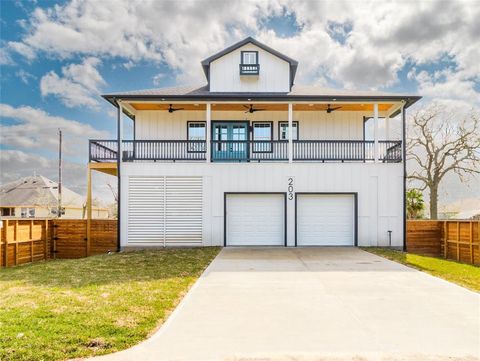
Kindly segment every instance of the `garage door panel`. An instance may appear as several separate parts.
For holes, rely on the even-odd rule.
[[[284,245],[284,229],[285,223],[284,194],[228,194],[226,200],[226,242],[228,246],[280,246]]]
[[[303,194],[299,194],[297,197],[297,245],[302,246],[339,246],[354,245],[354,195],[347,195]]]

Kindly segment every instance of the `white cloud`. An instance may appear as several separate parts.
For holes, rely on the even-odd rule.
[[[365,1],[360,3],[344,0],[328,2],[281,0],[255,1],[145,1],[139,4],[126,0],[101,0],[74,1],[47,9],[36,8],[29,20],[30,26],[20,45],[11,44],[19,51],[32,58],[31,52],[43,52],[62,58],[74,56],[119,57],[126,60],[123,64],[128,68],[140,60],[163,62],[173,69],[180,83],[191,83],[204,79],[198,61],[249,34],[301,61],[297,80],[306,83],[323,83],[329,79],[339,86],[371,88],[387,87],[398,81],[398,72],[409,60],[419,64],[431,62],[448,53],[463,71],[478,75],[480,46],[478,41],[480,9],[480,3],[466,0],[453,2],[438,1],[409,3]],[[294,37],[287,38],[278,36],[264,27],[265,20],[274,16],[284,16],[284,9],[295,15],[300,28]]]
[[[96,68],[100,64],[100,60],[93,57],[85,58],[82,64],[71,64],[62,68],[62,76],[56,74],[53,70],[43,76],[40,82],[40,88],[42,96],[53,95],[60,99],[61,102],[68,107],[85,106],[97,109],[99,105],[98,100],[99,88],[106,83]]]
[[[20,149],[56,151],[58,148],[58,137],[57,139],[58,128],[62,129],[65,138],[64,149],[66,155],[83,157],[87,154],[88,146],[87,140],[90,138],[104,138],[108,137],[108,132],[100,131],[87,124],[67,119],[57,116],[53,116],[40,109],[27,106],[13,107],[7,104],[0,104],[0,117],[12,119],[16,122],[10,125],[0,125],[0,132],[3,145]]]
[[[11,57],[10,53],[7,48],[2,46],[1,48],[0,46],[0,65],[13,65],[14,63]]]
[[[37,78],[33,75],[22,69],[19,69],[15,74],[23,83],[28,84],[30,80],[36,79]]]
[[[22,177],[34,175],[32,174],[42,175],[54,181],[58,180],[58,159],[48,159],[39,155],[16,150],[3,150],[0,154],[0,183],[2,184],[16,180]],[[86,181],[87,171],[85,165],[67,161],[63,161],[63,185],[85,197],[86,197]],[[93,197],[102,199],[106,203],[110,203],[114,201],[112,194],[107,185],[108,182],[115,186],[115,178],[102,173],[92,172],[93,182]]]
[[[161,84],[162,79],[165,78],[166,74],[162,73],[158,73],[160,74],[156,74],[152,79],[153,84],[157,87],[159,87]]]
[[[20,42],[8,42],[8,46],[14,51],[18,53],[23,56],[29,60],[32,60],[36,58],[36,56],[35,49],[28,45],[24,43]]]

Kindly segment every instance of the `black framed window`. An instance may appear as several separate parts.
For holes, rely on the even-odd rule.
[[[258,52],[256,51],[243,51],[242,54],[242,64],[247,65],[251,65],[258,64]]]
[[[254,141],[253,152],[272,152],[272,143],[271,143],[273,136],[272,122],[252,122],[252,137]]]
[[[281,140],[287,140],[289,139],[289,135],[288,122],[279,122],[279,135],[278,139]],[[293,121],[292,126],[293,140],[298,140],[299,138],[299,128],[298,121]]]
[[[187,139],[190,141],[196,141],[192,143],[189,143],[187,148],[188,152],[204,152],[206,151],[205,147],[205,143],[197,142],[198,141],[206,141],[206,122],[196,121],[191,121],[187,123]]]

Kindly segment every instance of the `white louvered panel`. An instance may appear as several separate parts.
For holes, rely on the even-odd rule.
[[[188,244],[195,243],[201,244],[202,240],[202,192],[203,184],[202,177],[166,177],[166,245]]]
[[[128,207],[128,243],[156,243],[163,244],[164,240],[165,196],[165,177],[129,177]]]

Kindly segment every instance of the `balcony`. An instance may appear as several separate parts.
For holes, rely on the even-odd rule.
[[[240,69],[240,75],[259,75],[260,65],[261,64],[241,64],[239,65]]]
[[[373,162],[375,158],[375,141],[349,140],[300,140],[293,141],[292,160],[300,162]],[[206,161],[206,141],[170,140],[124,140],[122,146],[123,162],[144,161]],[[258,141],[248,140],[246,141],[211,141],[211,162],[252,162],[271,161],[286,162],[289,158],[289,141]],[[90,140],[89,147],[89,162],[116,162],[118,153],[116,140]],[[378,141],[378,158],[381,163],[397,163],[402,161],[402,141]]]

